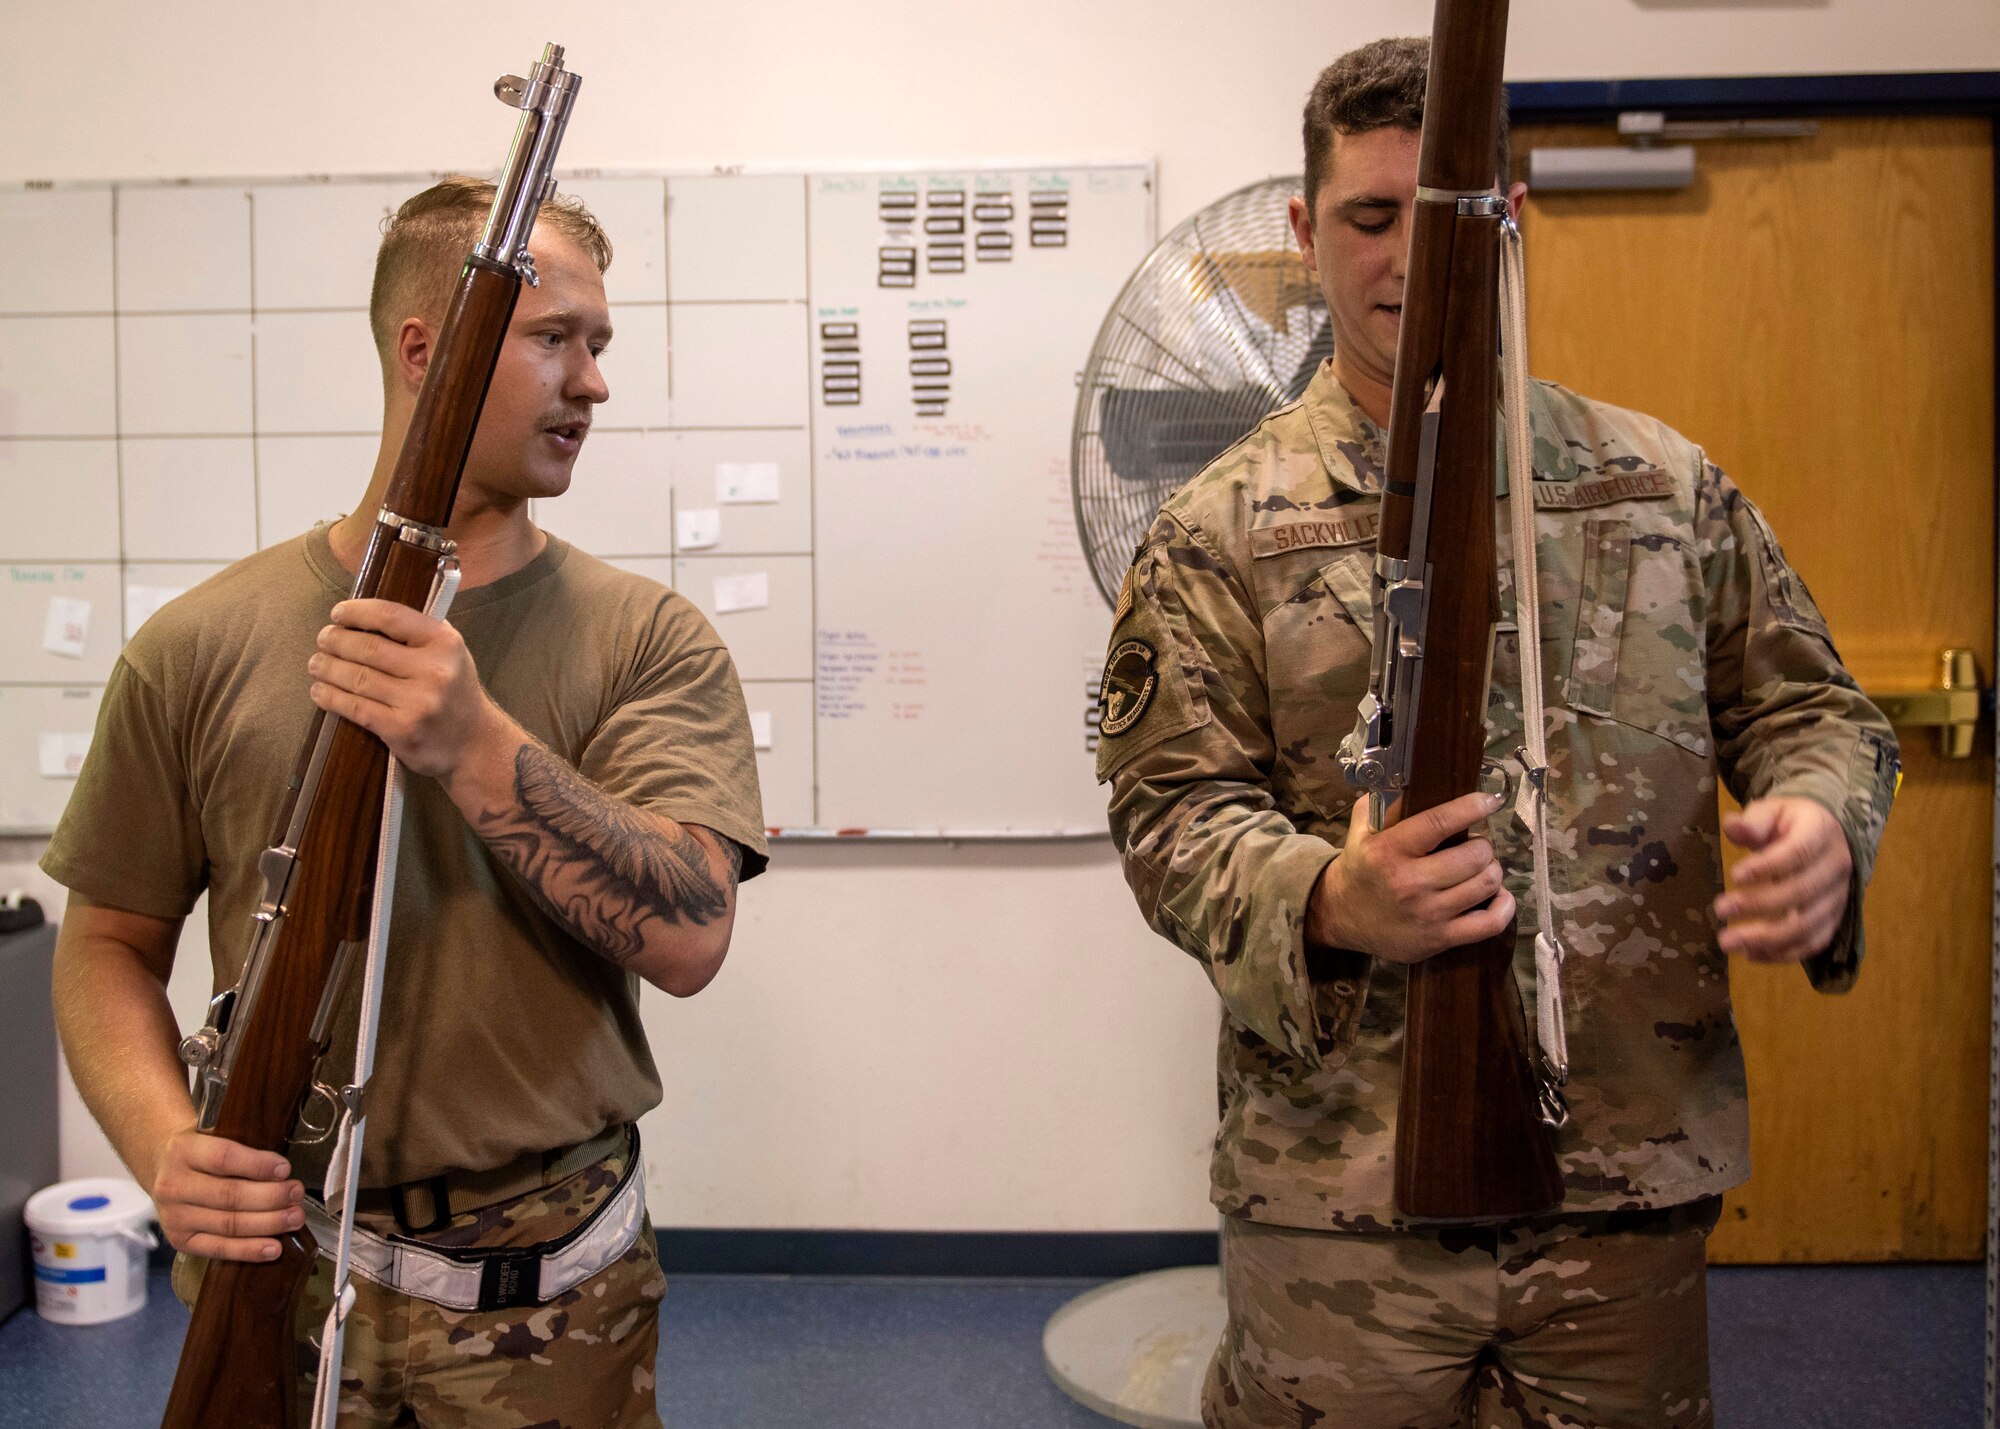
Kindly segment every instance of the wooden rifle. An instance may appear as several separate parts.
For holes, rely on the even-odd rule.
[[[1498,618],[1495,494],[1500,252],[1506,199],[1495,191],[1507,0],[1437,0],[1403,308],[1397,350],[1376,566],[1374,663],[1359,726],[1343,748],[1347,778],[1369,793],[1369,817],[1382,828],[1392,799],[1400,799],[1397,817],[1407,818],[1480,788],[1493,643]],[[1409,967],[1394,1171],[1394,1203],[1411,1217],[1468,1220],[1507,1219],[1554,1208],[1563,1194],[1513,969],[1516,934],[1511,926],[1490,939],[1433,956]],[[1528,473],[1517,473],[1513,500],[1528,500]]]
[[[366,939],[388,761],[387,748],[359,726],[318,711],[306,738],[271,845],[258,860],[264,883],[242,979],[210,1002],[208,1025],[182,1042],[181,1055],[194,1072],[198,1129],[277,1154],[327,1137],[345,1101],[357,1107],[366,1088],[330,1088],[316,1077],[349,964]],[[581,78],[564,69],[561,46],[549,45],[526,79],[506,75],[494,85],[500,99],[523,111],[483,236],[464,263],[352,593],[424,609],[443,563],[456,558],[444,530],[522,281],[537,282],[527,244],[541,204],[554,195],[553,164]],[[294,1309],[319,1247],[304,1228],[278,1237],[281,1254],[269,1262],[211,1261],[206,1267],[163,1421],[163,1429],[295,1429],[300,1416]]]

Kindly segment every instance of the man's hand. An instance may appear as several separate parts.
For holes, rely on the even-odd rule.
[[[394,602],[377,599],[344,600],[332,609],[333,623],[319,631],[317,652],[308,662],[313,703],[355,723],[381,739],[401,763],[412,772],[442,779],[450,774],[473,743],[510,723],[484,690],[461,636],[448,624]]]
[[[302,1183],[288,1179],[291,1170],[285,1159],[212,1135],[200,1134],[190,1126],[172,1134],[160,1148],[148,1189],[169,1242],[177,1250],[204,1257],[244,1261],[265,1261],[277,1257],[280,1247],[273,1237],[304,1225]]]
[[[1726,925],[1718,938],[1723,951],[1763,962],[1801,962],[1826,949],[1839,929],[1848,905],[1853,865],[1849,847],[1837,818],[1821,804],[1807,798],[1788,797],[1756,800],[1724,821],[1724,832],[1732,841],[1751,852],[1735,866],[1731,888],[1714,902],[1714,913]]]
[[[1437,847],[1450,836],[1472,829],[1501,806],[1499,796],[1474,792],[1391,825],[1378,834],[1371,830],[1364,805],[1356,805],[1345,850],[1329,864],[1314,888],[1307,910],[1307,938],[1320,946],[1351,949],[1401,963],[1414,963],[1453,947],[1475,943],[1505,931],[1515,914],[1515,900],[1503,887],[1504,871],[1487,839],[1476,837],[1439,852]]]

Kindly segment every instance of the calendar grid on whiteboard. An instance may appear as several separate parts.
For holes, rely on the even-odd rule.
[[[1042,657],[1027,633],[978,614],[989,601],[1048,631],[1067,689],[1079,631],[1104,614],[1050,608],[1047,573],[1009,566],[1035,557],[1027,526],[1065,441],[1073,378],[1088,351],[1063,324],[1090,328],[1152,243],[1151,174],[1139,164],[1039,169],[924,168],[840,175],[592,173],[563,182],[604,217],[617,257],[606,283],[629,379],[601,412],[569,496],[537,505],[536,519],[596,555],[684,589],[733,648],[757,722],[771,824],[800,835],[1043,836],[1102,831],[1102,804],[1067,747],[1025,760],[1003,751],[1007,724],[1044,719],[1029,677],[981,737],[976,699],[945,685],[971,667],[939,648],[959,625],[996,644],[995,665],[1023,671]],[[0,635],[0,808],[0,832],[47,832],[69,787],[37,773],[26,735],[86,729],[116,648],[167,594],[350,507],[363,490],[379,436],[377,362],[365,328],[373,224],[428,176],[32,184],[0,193],[0,233],[36,235],[0,292],[0,496],[42,535],[16,535],[0,566],[26,573],[3,616],[25,630],[50,579],[89,590],[90,656],[77,659]],[[916,451],[974,445],[1034,426],[1034,440],[980,470],[971,502],[926,516],[893,506],[857,514],[872,494],[825,464],[842,438],[829,418],[818,306],[851,275],[874,289],[884,231],[871,199],[876,189],[909,194],[910,301],[941,304],[860,333],[851,357],[857,405],[896,394],[898,441]],[[964,543],[959,569],[982,569],[981,590],[930,589],[911,607],[937,628],[886,640],[874,666],[855,593],[922,541]],[[1079,259],[1047,304],[1075,309],[1067,318],[1039,310],[1028,288],[1009,289],[1020,340],[965,337],[1000,300],[979,284],[1051,257]],[[819,669],[832,628],[857,637],[845,730],[829,747]],[[869,231],[848,252],[827,179],[869,186]],[[714,504],[724,471],[780,471],[775,500]],[[1062,196],[1063,247],[1036,247],[1030,203],[1053,191]],[[1003,344],[1019,396],[965,387]],[[29,465],[64,477],[74,509],[58,513],[54,491],[27,493]],[[678,519],[692,513],[719,542],[682,547]],[[858,718],[871,711],[886,721],[863,740],[866,769],[854,765]],[[935,768],[972,769],[997,760],[985,779],[936,779]],[[947,281],[972,309],[942,311]],[[899,770],[898,740],[918,756]]]

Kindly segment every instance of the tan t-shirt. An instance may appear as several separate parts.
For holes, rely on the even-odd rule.
[[[662,1088],[639,1021],[638,980],[572,938],[489,853],[433,779],[410,778],[363,1169],[369,1187],[504,1164],[521,1153],[572,1144],[656,1106]],[[41,867],[96,903],[169,919],[184,917],[206,887],[217,988],[237,982],[261,885],[256,872],[313,711],[305,668],[318,631],[353,585],[321,528],[241,561],[161,609],[132,639],[110,677],[89,756]],[[709,623],[686,599],[652,581],[611,567],[551,536],[544,552],[517,573],[458,595],[450,613],[490,694],[514,719],[608,793],[646,810],[716,830],[744,848],[744,879],[766,866],[757,771],[746,709],[731,659]],[[355,998],[351,990],[324,1070],[336,1086],[352,1061]]]

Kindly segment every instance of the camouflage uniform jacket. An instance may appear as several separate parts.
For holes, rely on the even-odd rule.
[[[1571,1212],[1669,1206],[1724,1190],[1749,1176],[1745,1073],[1710,903],[1722,886],[1717,777],[1739,798],[1804,795],[1831,809],[1846,834],[1856,869],[1846,925],[1805,971],[1823,992],[1851,986],[1863,951],[1859,906],[1898,770],[1893,733],[1843,669],[1820,614],[1757,510],[1700,450],[1658,422],[1537,382],[1531,399],[1551,786],[1551,869],[1565,968],[1572,1118],[1557,1142]],[[1325,364],[1301,400],[1276,412],[1167,501],[1136,556],[1117,609],[1105,684],[1098,776],[1113,783],[1110,819],[1129,883],[1152,927],[1204,964],[1225,1008],[1218,1055],[1222,1116],[1213,1162],[1213,1200],[1226,1213],[1292,1226],[1355,1230],[1402,1226],[1390,1198],[1405,969],[1304,941],[1308,894],[1344,840],[1354,800],[1336,759],[1369,679],[1370,585],[1384,440]],[[1496,505],[1503,562],[1486,754],[1516,793],[1522,732],[1504,499]],[[1535,988],[1526,829],[1504,809],[1487,826],[1522,911],[1515,969],[1533,1035]]]

